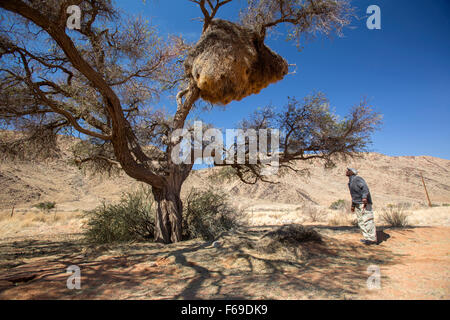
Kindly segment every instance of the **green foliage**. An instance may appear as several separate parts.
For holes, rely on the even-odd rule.
[[[85,212],[87,220],[84,233],[87,240],[93,243],[104,243],[134,241],[144,241],[153,240],[155,228],[155,215],[156,205],[149,189],[141,189],[137,191],[126,193],[117,204],[103,204],[93,210]],[[212,240],[223,232],[231,229],[237,225],[238,213],[236,209],[230,206],[227,200],[227,196],[214,191],[201,191],[193,189],[185,201],[183,213],[183,239],[200,238],[206,240]]]
[[[86,225],[85,236],[88,241],[94,243],[105,243],[131,241],[135,241],[150,240],[154,238],[154,230],[155,225],[154,220],[154,203],[153,198],[149,190],[140,189],[138,191],[126,193],[119,202],[118,204],[104,204],[91,211],[84,212],[88,219]]]
[[[183,236],[188,239],[197,238],[201,238],[205,240],[212,240],[217,237],[223,232],[230,230],[237,225],[239,217],[239,212],[228,203],[227,195],[212,190],[202,191],[194,189],[193,188],[186,200],[184,208],[183,217],[184,231]]]
[[[400,228],[405,227],[408,225],[407,219],[408,215],[404,210],[404,207],[401,205],[388,205],[383,211],[381,215],[381,219],[387,224],[392,227],[396,227]]]
[[[346,204],[345,200],[341,199],[339,200],[338,200],[332,203],[329,208],[333,210],[337,210],[344,209],[346,205]]]
[[[216,183],[220,183],[232,181],[232,180],[237,178],[236,170],[234,168],[230,167],[226,167],[220,168],[220,169],[214,172],[209,176],[208,177],[211,182]]]
[[[49,212],[56,207],[56,202],[52,202],[46,201],[48,202],[42,202],[34,206],[34,207],[39,209],[44,212],[48,213]]]

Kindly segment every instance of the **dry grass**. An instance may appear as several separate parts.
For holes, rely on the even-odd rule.
[[[408,219],[409,213],[405,211],[405,206],[403,205],[390,205],[382,210],[382,212],[380,216],[382,221],[391,227],[406,227],[408,224]]]
[[[417,226],[415,225],[422,226],[450,226],[450,207],[435,207],[431,208],[427,207],[423,207],[418,209],[412,210],[408,210],[409,215],[408,216],[408,221],[410,225]]]
[[[327,210],[317,206],[305,205],[301,207],[302,214],[308,218],[310,222],[322,222],[326,221],[326,218],[328,214]]]
[[[325,224],[333,226],[357,226],[356,215],[349,210],[330,210],[326,208],[318,206],[298,206],[292,205],[267,204],[263,205],[256,205],[250,208],[245,211],[245,217],[247,221],[247,225],[253,226],[274,225],[299,224]],[[408,212],[408,221],[410,225],[417,226],[450,226],[450,207],[434,207],[432,208],[412,205]],[[374,207],[374,211],[375,221],[377,225],[383,224],[382,216],[383,210],[379,207]],[[311,210],[309,208],[317,208]]]
[[[328,225],[333,226],[356,226],[358,225],[357,220],[353,214],[351,214],[340,212],[342,213],[335,213],[330,216],[328,220]]]
[[[82,216],[81,212],[50,212],[52,213],[39,212],[36,210],[28,210],[23,212],[15,212],[11,218],[11,211],[4,211],[0,212],[0,234],[4,237],[39,234],[44,233],[75,232],[81,232]]]
[[[6,237],[37,234],[65,232],[76,233],[82,232],[82,225],[83,221],[81,211],[66,212],[56,211],[47,214],[40,212],[36,209],[18,209],[11,218],[11,210],[6,210],[0,211],[0,233],[1,237]],[[274,225],[305,224],[326,224],[332,226],[357,226],[355,213],[333,210],[328,210],[322,207],[318,207],[318,211],[321,212],[321,222],[312,222],[308,210],[302,211],[303,207],[286,205],[284,208],[277,205],[260,205],[246,210],[242,220],[245,225],[253,226]],[[450,207],[443,206],[430,208],[426,207],[422,207],[418,209],[409,209],[408,224],[414,226],[450,226]],[[382,224],[382,215],[383,211],[375,209],[375,220],[377,225]]]

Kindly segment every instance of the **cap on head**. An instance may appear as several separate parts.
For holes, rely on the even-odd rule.
[[[355,175],[359,174],[358,173],[358,171],[356,169],[352,168],[346,168],[353,173]]]

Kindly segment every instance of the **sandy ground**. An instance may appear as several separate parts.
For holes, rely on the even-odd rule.
[[[347,224],[353,220],[355,216],[349,212],[341,210],[332,210],[319,206],[308,206],[305,208],[297,205],[281,204],[260,204],[258,205],[250,206],[245,209],[249,216],[247,223],[254,226],[263,225],[271,225],[275,224],[280,225],[293,223],[302,224],[311,222],[312,216],[315,217],[314,222],[334,225],[333,224],[334,219],[337,224]],[[407,209],[402,210],[407,216],[408,223],[413,226],[446,226],[450,227],[450,207],[436,207],[432,208],[424,207],[419,208]],[[382,223],[382,217],[385,208],[374,208],[375,221]]]
[[[16,218],[29,226],[13,226],[4,214],[0,223],[2,234],[0,241],[0,299],[450,299],[450,226],[417,226],[401,229],[378,227],[381,244],[368,247],[361,244],[359,230],[351,225],[331,226],[324,222],[311,222],[304,218],[304,224],[312,226],[323,236],[323,243],[306,242],[294,248],[268,253],[261,249],[264,234],[283,222],[275,216],[271,218],[266,215],[266,225],[244,227],[219,238],[217,248],[210,242],[194,240],[168,245],[149,243],[139,243],[93,246],[85,243],[80,233],[82,222],[77,212],[58,218],[58,214],[34,221],[25,214]],[[70,275],[65,269],[73,264],[81,268],[81,290],[68,290],[66,281]],[[449,216],[448,208],[432,208],[416,214],[417,220],[422,215],[440,214]],[[376,274],[374,270],[380,270],[380,288],[368,289],[367,282],[370,276]],[[8,224],[11,231],[4,233]]]
[[[83,211],[93,209],[102,202],[110,203],[118,200],[123,192],[139,187],[138,183],[127,176],[109,177],[83,175],[78,169],[68,166],[69,150],[74,141],[61,137],[64,154],[61,159],[48,162],[0,162],[0,299],[229,299],[450,299],[450,293],[450,206],[450,161],[426,156],[416,157],[393,157],[372,153],[346,163],[339,163],[335,169],[327,170],[318,162],[299,162],[296,169],[310,169],[310,175],[285,174],[278,177],[278,184],[260,183],[250,186],[235,180],[215,180],[217,168],[194,171],[183,186],[182,195],[186,195],[193,188],[213,188],[229,195],[232,202],[244,212],[243,228],[220,238],[218,248],[210,242],[195,240],[165,246],[152,243],[135,243],[95,246],[85,243],[82,236]],[[354,224],[354,215],[342,210],[329,210],[330,204],[341,199],[348,201],[347,179],[344,175],[346,166],[357,168],[368,183],[374,200],[375,219],[383,242],[377,246],[366,247],[359,242],[361,236]],[[323,243],[306,242],[294,247],[284,247],[274,252],[265,252],[264,234],[279,225],[299,224],[313,226],[323,237]],[[406,206],[409,227],[401,229],[383,228],[381,216],[386,205],[400,203]],[[81,290],[67,289],[67,266],[78,265],[81,271]],[[44,214],[32,206],[44,201],[56,201],[56,210]],[[377,274],[378,269],[380,273],[380,288],[368,290],[367,279]],[[434,208],[427,208],[421,176],[425,179]]]

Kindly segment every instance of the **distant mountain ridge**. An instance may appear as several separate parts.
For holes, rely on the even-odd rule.
[[[442,159],[429,156],[409,156],[393,157],[375,153],[366,153],[363,158],[351,160],[347,163],[338,163],[335,169],[326,169],[317,161],[299,162],[295,163],[295,168],[309,168],[310,176],[303,176],[289,173],[277,178],[278,184],[258,183],[254,185],[247,185],[236,179],[221,182],[210,178],[220,168],[213,168],[194,171],[184,184],[182,194],[188,193],[191,188],[218,188],[229,194],[232,200],[240,204],[270,203],[291,204],[311,203],[328,207],[333,201],[349,198],[345,169],[348,165],[359,170],[359,174],[368,182],[376,206],[403,202],[414,203],[427,203],[421,177],[423,175],[432,202],[437,204],[450,203],[450,160]],[[118,177],[92,176],[83,175],[77,168],[68,164],[70,146],[74,143],[76,139],[65,136],[58,138],[62,154],[61,158],[49,161],[37,162],[28,162],[6,161],[0,162],[0,209],[27,208],[41,201],[56,201],[58,210],[69,211],[91,209],[104,201],[109,202],[118,200],[123,192],[141,185],[124,174]]]

